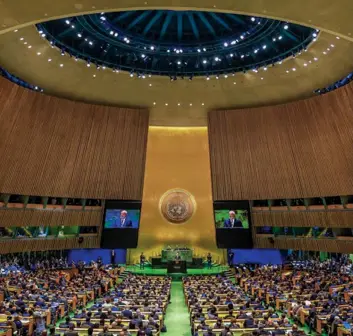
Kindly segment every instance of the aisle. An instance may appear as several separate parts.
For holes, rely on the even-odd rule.
[[[167,328],[167,333],[163,333],[160,335],[177,336],[190,336],[191,332],[189,320],[189,314],[184,298],[182,282],[180,281],[173,281],[171,287],[171,304],[169,304],[166,313],[165,324]]]

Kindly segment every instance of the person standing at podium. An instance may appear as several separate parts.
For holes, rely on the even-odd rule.
[[[177,264],[181,261],[181,257],[179,252],[177,252],[175,256],[175,263]]]
[[[143,252],[141,252],[140,259],[140,269],[144,269],[145,261],[145,257]]]
[[[211,269],[212,267],[212,256],[210,252],[209,252],[207,256],[207,263],[208,269]]]

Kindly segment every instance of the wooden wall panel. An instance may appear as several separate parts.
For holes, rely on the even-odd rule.
[[[209,113],[209,135],[213,193],[214,200],[248,199],[248,200],[263,199],[294,198],[353,194],[353,83],[331,93],[305,100],[283,105],[250,109],[215,111]]]
[[[252,212],[252,222],[253,226],[257,226],[290,227],[314,227],[337,228],[348,228],[352,227],[353,219],[353,211],[305,211],[281,212]]]
[[[84,237],[84,241],[80,244],[78,242],[78,238],[74,238],[48,239],[49,238],[43,239],[13,239],[6,241],[0,241],[0,248],[1,254],[20,252],[36,251],[57,250],[71,249],[84,248],[99,248],[100,244],[100,237]]]
[[[286,249],[284,250],[291,249],[297,250],[316,251],[336,252],[340,253],[353,253],[353,240],[342,240],[328,239],[292,238],[274,238],[274,244],[271,243],[268,238],[262,237],[259,235],[255,235],[254,242],[254,247],[259,248],[267,248]]]
[[[0,192],[29,195],[110,199],[132,199],[141,200],[143,183],[148,125],[148,111],[144,110],[109,107],[80,103],[49,96],[24,89],[0,77]]]
[[[17,226],[43,226],[41,225],[50,226],[101,226],[103,213],[103,210],[96,211],[62,210],[47,210],[25,209],[0,209],[0,226],[4,227]]]

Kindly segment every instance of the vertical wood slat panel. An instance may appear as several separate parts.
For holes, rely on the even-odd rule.
[[[251,219],[252,217],[252,225],[255,227],[271,226],[276,227],[313,227],[336,228],[351,228],[353,221],[353,211],[305,211],[299,212],[252,212]]]
[[[98,248],[100,245],[100,237],[84,237],[84,240],[80,245],[77,238],[45,239],[16,239],[5,241],[0,241],[0,246],[1,254],[20,252],[34,251],[57,250],[73,249],[82,248]]]
[[[274,238],[274,245],[266,238],[255,235],[254,240],[254,248],[265,248],[288,249],[298,250],[315,251],[337,252],[340,253],[352,253],[353,249],[353,240],[348,240],[322,239],[311,239],[289,238]]]
[[[0,77],[0,192],[5,193],[62,197],[80,197],[85,198],[141,200],[143,184],[148,126],[148,111],[140,109],[129,109],[85,104],[48,96],[24,89]]]
[[[211,168],[214,200],[247,199],[245,200],[313,197],[324,195],[346,195],[353,194],[353,105],[353,83],[328,94],[283,105],[259,108],[210,112],[208,120]]]
[[[67,210],[62,211],[54,210],[17,209],[0,209],[0,226],[6,227],[15,226],[43,226],[41,225],[50,226],[101,226],[102,222],[103,210],[95,211],[89,211]]]

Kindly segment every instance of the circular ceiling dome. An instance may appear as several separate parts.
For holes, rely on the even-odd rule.
[[[318,31],[307,27],[275,20],[227,13],[191,11],[155,10],[140,10],[93,14],[61,19],[38,24],[37,28],[40,34],[49,40],[53,47],[57,47],[63,55],[68,54],[74,57],[84,59],[88,66],[110,67],[116,70],[125,70],[143,77],[147,75],[163,75],[171,78],[216,75],[245,71],[276,64],[286,58],[306,50],[311,41],[317,38]]]

